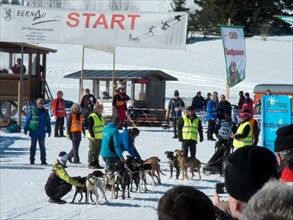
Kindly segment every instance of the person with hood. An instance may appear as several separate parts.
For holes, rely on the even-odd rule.
[[[135,128],[130,128],[132,129],[126,129],[121,133],[119,134],[120,146],[122,150],[122,151],[126,151],[133,157],[138,158],[136,159],[141,159],[141,157],[138,152],[134,144],[134,141],[136,137],[138,137],[140,132],[139,129]]]
[[[112,101],[113,108],[115,108],[120,119],[119,129],[123,129],[122,128],[124,125],[126,115],[127,107],[127,101],[131,100],[130,99],[130,97],[125,93],[125,89],[123,87],[119,87],[118,90],[117,94],[113,97],[113,103]]]
[[[62,91],[58,91],[57,94],[57,98],[53,100],[52,105],[53,114],[56,120],[55,128],[54,133],[54,137],[65,137],[63,133],[64,129],[64,122],[66,115],[65,107],[65,103],[63,97],[63,93]]]
[[[70,109],[70,113],[67,122],[67,138],[69,138],[72,142],[72,148],[68,156],[68,161],[71,163],[75,163],[79,164],[80,163],[79,152],[79,148],[81,140],[81,135],[83,131],[82,125],[83,123],[82,115],[80,107],[78,104],[73,104]],[[72,160],[73,157],[73,162]]]
[[[249,122],[249,120],[251,117],[251,115],[247,112],[243,112],[239,115],[240,119],[240,123],[237,129],[236,134],[232,134],[231,137],[233,139],[233,147],[236,149],[238,149],[247,145],[252,145],[253,141],[252,132],[252,128]]]
[[[243,113],[243,110],[248,109],[250,110],[251,117],[253,117],[254,114],[253,107],[254,102],[253,101],[250,97],[249,93],[247,91],[244,96],[245,96],[245,99],[243,103],[242,110]]]
[[[36,147],[37,141],[38,141],[40,149],[40,154],[41,164],[45,165],[47,164],[46,159],[45,138],[47,132],[49,138],[51,135],[51,130],[50,117],[47,111],[43,106],[44,102],[44,99],[40,98],[36,100],[36,105],[38,106],[33,106],[29,112],[26,117],[26,120],[24,126],[24,132],[25,136],[29,130],[29,136],[31,137],[30,156],[30,164],[34,164],[35,162]]]
[[[174,91],[174,96],[169,102],[168,106],[168,110],[166,114],[166,118],[171,120],[173,124],[173,128],[174,134],[173,138],[178,138],[177,129],[177,124],[178,118],[182,116],[182,111],[184,110],[185,104],[183,100],[179,97],[179,91],[177,90]]]
[[[276,152],[279,164],[278,171],[281,181],[286,182],[293,182],[293,124],[292,124],[279,128],[276,132],[277,136],[275,140],[274,147],[274,151]]]
[[[103,109],[103,105],[99,104],[98,103],[94,109],[94,112],[89,115],[88,120],[88,136],[89,142],[88,163],[88,167],[92,169],[100,169],[104,168],[99,164],[99,157],[101,149],[103,132],[105,126],[105,122],[103,117],[102,115]]]
[[[78,181],[73,178],[69,176],[65,169],[66,168],[67,168],[66,164],[68,159],[68,155],[65,151],[61,151],[58,156],[59,156],[57,160],[54,164],[50,176],[49,176],[45,186],[45,191],[47,195],[50,198],[49,201],[51,203],[63,204],[67,202],[63,200],[60,199],[64,196],[69,192],[71,191],[72,187],[72,185],[79,187],[83,187],[85,185],[78,182]]]
[[[108,123],[104,129],[102,137],[101,155],[106,164],[106,169],[105,167],[106,175],[106,179],[105,183],[107,187],[105,188],[112,188],[110,187],[114,185],[115,178],[114,177],[114,172],[117,167],[121,166],[122,165],[120,164],[125,162],[124,158],[122,154],[123,150],[121,148],[120,144],[118,127],[120,123],[120,117],[116,115],[115,114],[112,118],[111,122]]]
[[[88,89],[85,89],[85,94],[82,99],[80,106],[81,106],[84,119],[84,129],[88,129],[88,125],[87,124],[88,120],[87,119],[89,115],[93,112],[94,106],[95,105],[97,101],[94,95],[92,94],[90,94],[90,89],[86,88]]]
[[[196,156],[196,145],[198,142],[198,138],[201,143],[203,140],[203,130],[201,121],[197,116],[195,112],[194,106],[190,106],[187,108],[187,112],[183,117],[179,118],[178,125],[178,138],[180,142],[182,142],[183,157],[187,157],[188,155],[188,149],[190,152],[190,156],[193,158],[197,157]]]

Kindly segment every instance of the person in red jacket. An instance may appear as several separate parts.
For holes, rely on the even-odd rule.
[[[244,103],[243,101],[242,112],[246,109],[249,109],[250,111],[250,113],[252,118],[254,114],[253,107],[253,101],[250,97],[248,92],[246,92],[244,96],[245,98]]]
[[[55,130],[54,137],[65,137],[63,133],[64,129],[64,118],[66,117],[65,104],[63,97],[63,93],[62,91],[58,91],[57,94],[57,98],[53,100],[52,106],[53,112],[53,114],[56,119]]]
[[[279,165],[278,170],[280,177],[281,181],[286,182],[293,182],[293,124],[291,124],[286,126],[279,128],[276,132],[277,137],[276,137],[274,145],[274,150],[276,153],[278,157],[278,161]]]
[[[113,97],[113,104],[112,102],[113,108],[115,108],[117,111],[118,115],[120,119],[120,123],[119,128],[123,128],[122,127],[124,124],[125,119],[126,115],[127,107],[127,101],[131,99],[129,97],[125,92],[125,91],[123,87],[119,87],[118,90],[117,94]]]

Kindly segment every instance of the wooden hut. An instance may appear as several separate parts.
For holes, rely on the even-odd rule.
[[[152,109],[158,109],[156,110],[149,110],[154,116],[160,120],[163,120],[165,117],[165,112],[161,109],[165,109],[166,81],[177,81],[178,79],[162,71],[158,70],[115,70],[115,77],[114,88],[117,89],[118,85],[122,85],[125,89],[130,83],[130,90],[125,92],[130,96],[132,101],[135,101],[135,105],[140,107]],[[102,93],[106,92],[110,94],[110,85],[112,84],[113,74],[113,70],[83,70],[83,80],[93,80],[93,92],[96,97],[102,97]],[[81,71],[78,71],[63,77],[67,78],[80,79]],[[105,84],[105,91],[100,91],[100,86],[103,80]]]
[[[22,101],[21,99],[22,106],[28,105],[31,100],[41,97],[49,96],[48,91],[46,88],[46,68],[47,62],[46,57],[48,53],[54,53],[58,51],[53,49],[52,49],[24,43],[6,42],[0,42],[0,53],[7,53],[8,65],[9,66],[6,70],[4,66],[0,66],[1,70],[0,77],[0,104],[1,108],[0,115],[0,126],[5,126],[9,121],[11,117],[17,112],[18,102],[18,90],[19,83],[22,79],[23,84],[22,97]],[[23,64],[26,68],[26,72],[22,76],[21,80],[21,74],[16,74],[12,72],[13,60],[14,57],[19,58],[23,57]],[[1,58],[3,63],[4,54]]]

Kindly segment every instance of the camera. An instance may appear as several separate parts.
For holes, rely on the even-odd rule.
[[[215,189],[216,187],[216,193],[221,194],[223,194],[227,193],[225,186],[225,184],[223,183],[216,183]]]

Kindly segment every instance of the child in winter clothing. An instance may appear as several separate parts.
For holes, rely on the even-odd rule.
[[[67,138],[71,138],[69,139],[72,140],[72,149],[69,154],[68,157],[68,161],[72,163],[80,163],[79,154],[79,148],[81,140],[82,126],[82,121],[83,123],[81,109],[79,105],[77,104],[73,104],[70,110],[70,114],[67,121]],[[72,157],[74,158],[72,162]]]

